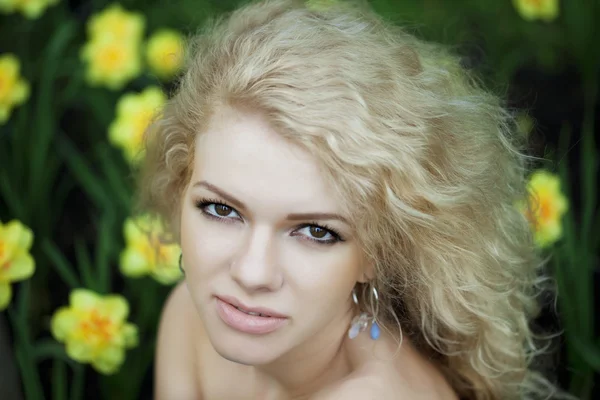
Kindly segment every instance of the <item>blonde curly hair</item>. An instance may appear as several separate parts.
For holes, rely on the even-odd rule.
[[[525,195],[526,158],[522,151],[526,143],[499,98],[485,90],[459,66],[459,60],[442,46],[422,41],[364,9],[345,5],[316,9],[293,0],[275,0],[252,3],[211,24],[191,39],[185,74],[163,114],[148,132],[140,196],[143,206],[166,218],[177,237],[181,196],[190,179],[195,137],[203,131],[212,113],[220,106],[241,107],[263,113],[277,131],[315,156],[322,164],[324,173],[343,200],[343,209],[351,218],[366,258],[373,267],[380,300],[378,319],[392,331],[397,332],[397,322],[426,355],[435,359],[461,398],[476,399],[530,399],[550,396],[554,387],[533,371],[530,364],[538,351],[529,322],[540,311],[536,299],[543,280],[536,269],[540,265],[526,220],[513,204]]]

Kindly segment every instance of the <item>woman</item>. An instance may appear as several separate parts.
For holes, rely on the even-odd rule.
[[[160,324],[155,374],[157,399],[507,399],[536,398],[551,390],[529,367],[536,348],[527,322],[537,313],[536,260],[526,220],[513,204],[524,195],[524,159],[514,122],[496,97],[479,88],[459,66],[458,60],[440,47],[416,39],[367,12],[345,6],[316,10],[292,0],[274,0],[250,4],[209,27],[192,42],[187,70],[176,93],[148,135],[142,195],[145,205],[166,219],[181,244],[185,280],[167,300]]]

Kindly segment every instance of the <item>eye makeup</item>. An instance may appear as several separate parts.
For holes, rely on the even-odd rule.
[[[321,222],[311,221],[300,225],[294,230],[294,234],[291,236],[301,236],[307,240],[322,245],[332,245],[338,242],[344,242],[345,240],[338,231],[328,225]],[[194,201],[195,207],[199,209],[206,218],[224,223],[235,223],[239,221],[243,221],[243,219],[237,211],[226,203],[221,200],[213,198],[200,198]],[[317,238],[313,237],[309,234],[296,234],[296,232],[307,228],[315,228],[324,230],[331,238],[327,239]],[[211,211],[210,209],[216,210],[216,207],[222,207],[237,215],[237,217],[232,217],[228,215],[220,215],[215,211]]]

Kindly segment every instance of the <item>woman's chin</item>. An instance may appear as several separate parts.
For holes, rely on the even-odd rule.
[[[260,341],[252,338],[244,338],[241,340],[236,338],[232,338],[228,335],[221,335],[212,341],[213,349],[222,357],[228,360],[239,364],[256,366],[269,364],[282,355],[274,350],[275,346],[265,343],[260,343]]]

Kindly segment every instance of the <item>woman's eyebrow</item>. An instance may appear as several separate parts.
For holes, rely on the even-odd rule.
[[[291,221],[302,220],[338,220],[346,224],[350,225],[349,221],[339,214],[322,212],[311,212],[307,213],[292,213],[287,215],[286,219]],[[203,187],[221,197],[242,211],[246,211],[247,207],[244,203],[222,189],[204,180],[193,183],[193,187]]]

